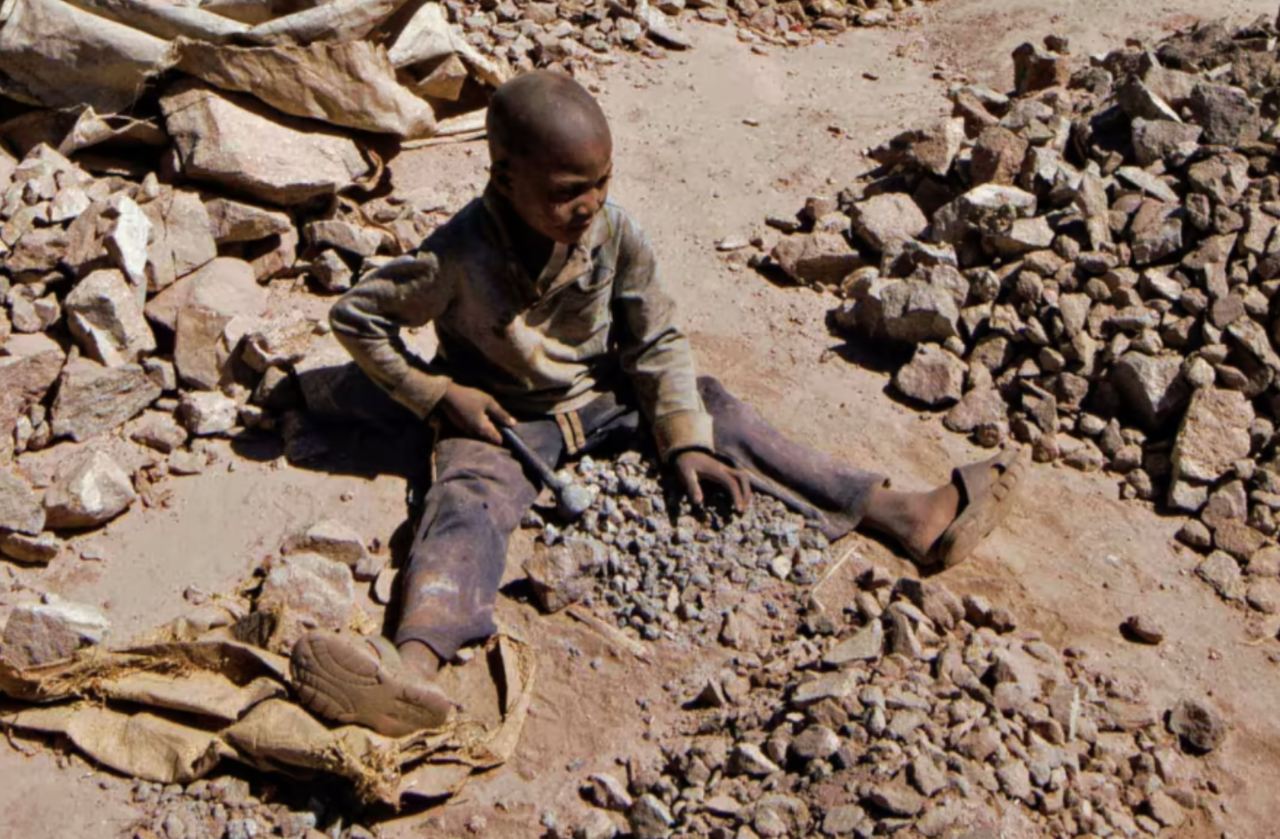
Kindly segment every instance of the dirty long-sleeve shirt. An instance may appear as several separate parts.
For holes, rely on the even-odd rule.
[[[662,288],[652,247],[639,227],[617,205],[607,204],[581,241],[570,249],[561,268],[531,279],[515,255],[503,216],[509,211],[499,196],[488,194],[475,200],[427,238],[415,253],[395,260],[372,273],[338,301],[330,315],[335,334],[364,371],[397,400],[424,418],[438,405],[451,381],[488,392],[510,412],[525,416],[566,413],[577,409],[618,384],[620,374],[628,375],[664,458],[690,448],[713,450],[712,421],[698,395],[690,342],[674,322],[674,302]],[[427,364],[408,353],[399,330],[434,323],[439,340],[438,357]]]

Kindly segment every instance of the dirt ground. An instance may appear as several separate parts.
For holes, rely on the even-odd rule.
[[[811,291],[776,287],[715,253],[714,242],[726,235],[764,233],[764,215],[794,213],[806,196],[836,192],[865,166],[860,151],[947,108],[946,85],[968,80],[1009,88],[1011,48],[1050,33],[1067,34],[1076,53],[1102,52],[1130,37],[1150,38],[1200,18],[1275,14],[1274,2],[1212,0],[1119,3],[1096,0],[942,0],[923,9],[920,26],[855,32],[804,49],[755,51],[715,25],[689,25],[697,49],[657,62],[629,58],[602,70],[596,82],[615,133],[616,199],[636,216],[654,240],[704,372],[716,375],[785,431],[853,463],[890,474],[901,488],[920,488],[946,480],[950,465],[978,456],[964,440],[943,430],[938,417],[910,411],[884,395],[888,376],[844,362],[823,318],[832,301]],[[1274,620],[1265,625],[1220,601],[1188,572],[1194,563],[1171,539],[1182,521],[1119,498],[1115,479],[1038,465],[1017,511],[971,563],[948,573],[944,581],[956,592],[981,592],[1056,645],[1084,650],[1095,668],[1142,686],[1157,708],[1185,695],[1213,697],[1235,726],[1228,743],[1209,758],[1223,783],[1219,822],[1229,833],[1192,825],[1185,836],[1273,837],[1280,804],[1280,722],[1272,699],[1280,693],[1280,649]],[[236,460],[230,454],[204,476],[170,481],[170,506],[140,509],[80,541],[103,556],[91,563],[66,554],[46,570],[15,572],[23,582],[108,607],[119,639],[180,615],[188,586],[211,592],[231,587],[287,535],[323,516],[340,516],[370,538],[388,539],[404,517],[404,480],[310,473],[273,461]],[[517,758],[443,808],[383,824],[385,836],[458,836],[477,814],[485,819],[484,836],[534,837],[547,810],[563,819],[580,807],[577,787],[591,772],[610,770],[614,757],[655,749],[653,738],[670,728],[679,699],[662,690],[667,680],[717,668],[721,653],[657,646],[652,664],[641,663],[567,617],[542,618],[527,606],[503,602],[502,621],[538,647],[540,676],[535,702]],[[0,748],[0,836],[71,839],[118,836],[134,820],[125,781],[74,759]],[[437,188],[462,200],[484,183],[486,158],[481,144],[406,153],[392,165],[398,189]],[[1170,636],[1159,648],[1129,645],[1117,627],[1136,610],[1159,616]],[[900,571],[906,566],[876,541],[856,541],[859,551]],[[521,536],[508,562],[513,578],[530,543]],[[637,705],[642,698],[653,703],[647,717]]]

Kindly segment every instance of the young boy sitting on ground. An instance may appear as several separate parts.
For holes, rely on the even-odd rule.
[[[301,698],[313,711],[336,722],[364,724],[390,736],[441,726],[454,706],[432,680],[463,646],[495,633],[493,614],[510,536],[535,500],[539,488],[504,441],[499,426],[510,426],[552,467],[597,447],[650,434],[660,458],[680,480],[694,506],[702,505],[706,484],[725,490],[739,512],[751,502],[752,485],[799,497],[822,514],[816,523],[830,539],[864,526],[892,538],[922,566],[948,567],[964,559],[1006,513],[1026,461],[1012,450],[955,471],[952,482],[925,493],[894,493],[884,477],[851,468],[783,437],[712,378],[697,378],[689,342],[675,322],[674,304],[660,281],[653,250],[634,220],[606,199],[612,170],[612,141],[605,115],[587,91],[567,76],[535,71],[506,83],[492,97],[487,122],[492,175],[486,191],[430,236],[416,251],[372,273],[334,305],[333,331],[365,372],[400,403],[436,425],[434,478],[402,579],[402,610],[393,642],[325,632],[311,633],[296,644],[291,665]],[[435,323],[439,355],[428,365],[406,352],[398,330]]]

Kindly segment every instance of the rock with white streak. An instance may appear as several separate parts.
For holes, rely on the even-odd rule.
[[[55,437],[69,437],[79,443],[97,434],[116,428],[151,405],[161,394],[161,389],[139,365],[130,364],[109,368],[89,359],[81,358],[66,364],[59,381],[57,397],[52,408],[52,432]]]
[[[107,217],[114,215],[114,225],[105,238],[106,249],[119,269],[123,271],[131,283],[138,287],[144,287],[147,283],[146,269],[148,257],[148,245],[153,225],[136,202],[124,195],[117,195],[112,197]]]
[[[194,437],[213,436],[227,433],[235,427],[238,416],[238,408],[235,401],[218,392],[192,392],[184,395],[179,408],[180,414],[187,429]]]
[[[99,644],[110,630],[110,621],[98,607],[50,597],[50,603],[20,605],[9,615],[3,638],[3,659],[19,667],[28,667],[51,663],[68,657],[83,647]]]
[[[155,338],[143,315],[136,291],[127,283],[123,274],[114,270],[100,270],[92,273],[78,283],[65,300],[68,326],[88,356],[108,367],[114,367],[135,362],[141,356],[156,349]]]
[[[125,512],[137,497],[131,479],[115,461],[103,451],[89,452],[67,464],[45,495],[46,526],[55,529],[86,528],[102,525]]]

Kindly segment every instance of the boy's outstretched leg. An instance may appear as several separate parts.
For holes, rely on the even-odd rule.
[[[461,646],[490,636],[496,629],[493,612],[505,564],[509,538],[538,493],[510,451],[481,441],[456,437],[441,440],[436,449],[437,474],[429,491],[408,564],[401,576],[402,609],[393,644],[385,639],[334,633],[311,633],[296,645],[290,665],[301,699],[311,710],[333,721],[365,725],[391,737],[443,726],[455,706],[432,682],[442,663],[452,660]],[[559,459],[562,444],[554,422],[521,429],[525,436],[549,461]]]
[[[963,561],[1008,513],[1029,458],[1025,450],[1005,449],[991,459],[955,469],[951,482],[926,492],[905,493],[889,490],[886,476],[854,469],[817,450],[788,439],[765,421],[755,409],[730,395],[716,379],[702,376],[698,381],[700,396],[714,419],[716,451],[767,485],[772,483],[798,495],[822,513],[821,530],[833,540],[863,526],[894,539],[921,567],[949,567]]]

